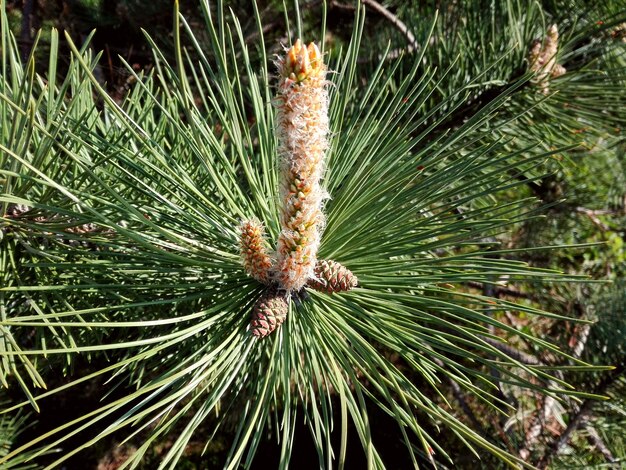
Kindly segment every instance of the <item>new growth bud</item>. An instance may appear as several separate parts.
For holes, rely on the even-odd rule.
[[[300,83],[308,79],[315,77],[324,76],[326,70],[324,66],[321,54],[318,48],[314,43],[310,43],[307,47],[304,47],[299,38],[292,47],[288,50],[284,59],[279,62],[280,72],[282,77],[292,82]]]
[[[530,70],[536,74],[533,83],[540,87],[541,91],[545,94],[549,93],[549,80],[562,75],[566,73],[566,69],[561,65],[556,62],[557,56],[559,36],[557,25],[553,24],[548,28],[543,43],[539,40],[534,41],[529,53],[528,60]]]

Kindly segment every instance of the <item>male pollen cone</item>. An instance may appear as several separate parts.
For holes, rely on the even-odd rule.
[[[264,226],[258,220],[244,220],[240,227],[240,250],[245,271],[253,278],[267,285],[270,281],[271,274],[272,260],[267,251],[267,244],[265,238]]]

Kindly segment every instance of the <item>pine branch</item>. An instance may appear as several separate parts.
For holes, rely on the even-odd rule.
[[[477,115],[480,111],[488,107],[491,103],[495,102],[498,98],[502,97],[510,85],[506,84],[488,89],[484,91],[474,98],[470,99],[460,106],[445,119],[437,123],[433,131],[433,135],[437,136],[450,130],[459,127],[473,116]],[[511,77],[508,83],[513,83],[515,79],[521,77],[521,72],[518,76]]]
[[[496,297],[505,296],[523,299],[534,299],[537,297],[529,293],[524,292],[514,289],[510,287],[496,286],[492,286],[494,296]],[[483,290],[484,284],[479,282],[473,281],[467,281],[466,285],[473,288]]]
[[[560,449],[568,443],[572,435],[584,422],[592,413],[593,407],[598,400],[586,399],[572,418],[564,432],[548,448],[536,466],[540,469],[546,469],[553,457],[559,453]],[[604,394],[626,370],[623,364],[606,374],[593,390],[593,394],[600,395]]]
[[[386,8],[374,0],[362,0],[362,3],[370,7],[385,18],[406,37],[408,44],[407,52],[411,52],[419,50],[419,45],[414,35],[408,27],[395,15]]]
[[[596,216],[609,214],[613,211],[593,210],[582,207],[576,207],[576,212],[586,215],[598,229],[604,232],[608,231],[611,228]]]
[[[556,402],[555,398],[548,396],[544,396],[542,402],[541,413],[537,413],[534,417],[532,422],[527,432],[526,432],[523,445],[519,452],[521,458],[527,461],[531,455],[531,451],[535,446],[537,441],[544,433],[545,424],[553,413],[553,408]]]
[[[482,340],[494,347],[513,359],[526,365],[546,365],[537,358],[536,357],[519,350],[514,347],[488,337],[481,336]]]
[[[404,53],[412,53],[420,50],[420,46],[414,35],[408,26],[394,14],[389,10],[379,3],[373,0],[362,0],[362,3],[382,16],[394,26],[400,33],[406,37],[408,45],[406,48],[400,48],[389,51],[385,57],[385,60],[392,60],[397,58]],[[332,0],[329,4],[330,8],[354,12],[356,8],[354,5],[342,3],[336,0]],[[314,5],[322,2],[317,1],[308,5]]]
[[[585,426],[585,428],[589,442],[601,453],[608,462],[612,463],[616,463],[617,459],[613,455],[610,449],[606,445],[596,430],[591,424],[587,423]]]

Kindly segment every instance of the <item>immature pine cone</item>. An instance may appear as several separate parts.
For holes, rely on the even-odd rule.
[[[239,228],[240,232],[240,248],[245,271],[252,277],[263,283],[268,284],[270,277],[270,270],[272,266],[272,261],[267,252],[267,244],[264,235],[264,227],[258,220],[245,220]]]
[[[321,187],[320,182],[324,168],[324,158],[328,145],[328,96],[325,66],[320,52],[313,42],[305,47],[299,39],[278,62],[280,77],[276,99],[277,115],[278,151],[280,158],[280,217],[281,231],[277,244],[275,274],[279,286],[288,292],[300,290],[313,275],[324,219],[321,208],[325,193]]]
[[[279,327],[285,320],[287,316],[289,306],[286,298],[282,295],[278,293],[276,289],[271,289],[261,297],[254,305],[252,311],[252,316],[249,328],[253,336],[260,338],[266,337]]]
[[[341,264],[332,260],[319,260],[316,265],[315,270],[315,279],[308,280],[308,286],[316,290],[330,294],[350,290],[358,285],[358,279],[351,271]]]

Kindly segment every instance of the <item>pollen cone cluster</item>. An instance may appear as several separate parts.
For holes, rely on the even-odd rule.
[[[277,245],[275,274],[279,286],[288,292],[300,290],[313,277],[324,219],[322,208],[324,194],[320,182],[324,168],[324,159],[328,144],[328,93],[326,89],[326,69],[320,52],[313,42],[306,47],[298,40],[278,62],[280,77],[276,102],[281,180],[280,187],[281,210],[280,217],[281,231]]]
[[[539,40],[534,41],[530,51],[528,60],[529,62],[530,70],[536,74],[533,83],[537,84],[544,94],[549,93],[549,82],[550,78],[558,77],[566,73],[566,69],[561,65],[556,62],[558,47],[559,35],[557,25],[555,24],[549,27],[545,37],[543,43]]]
[[[268,286],[267,290],[254,306],[249,329],[253,336],[262,338],[270,334],[283,323],[287,315],[290,296],[306,286],[328,294],[350,290],[357,286],[357,277],[337,261],[316,260],[324,221],[322,206],[325,195],[320,183],[324,169],[324,159],[328,146],[328,98],[326,72],[321,53],[314,43],[304,46],[299,39],[278,61],[280,76],[276,100],[278,149],[280,164],[280,233],[274,254],[268,252],[262,224],[255,220],[244,220],[239,230],[241,255],[244,268],[249,275]]]
[[[269,283],[271,273],[272,261],[267,250],[267,243],[265,239],[264,227],[259,221],[252,219],[243,222],[240,227],[240,249],[245,270],[253,278],[263,283]]]
[[[341,264],[332,260],[319,260],[316,265],[315,270],[315,278],[310,280],[307,285],[316,290],[330,294],[350,290],[358,285],[358,279],[351,271]]]

